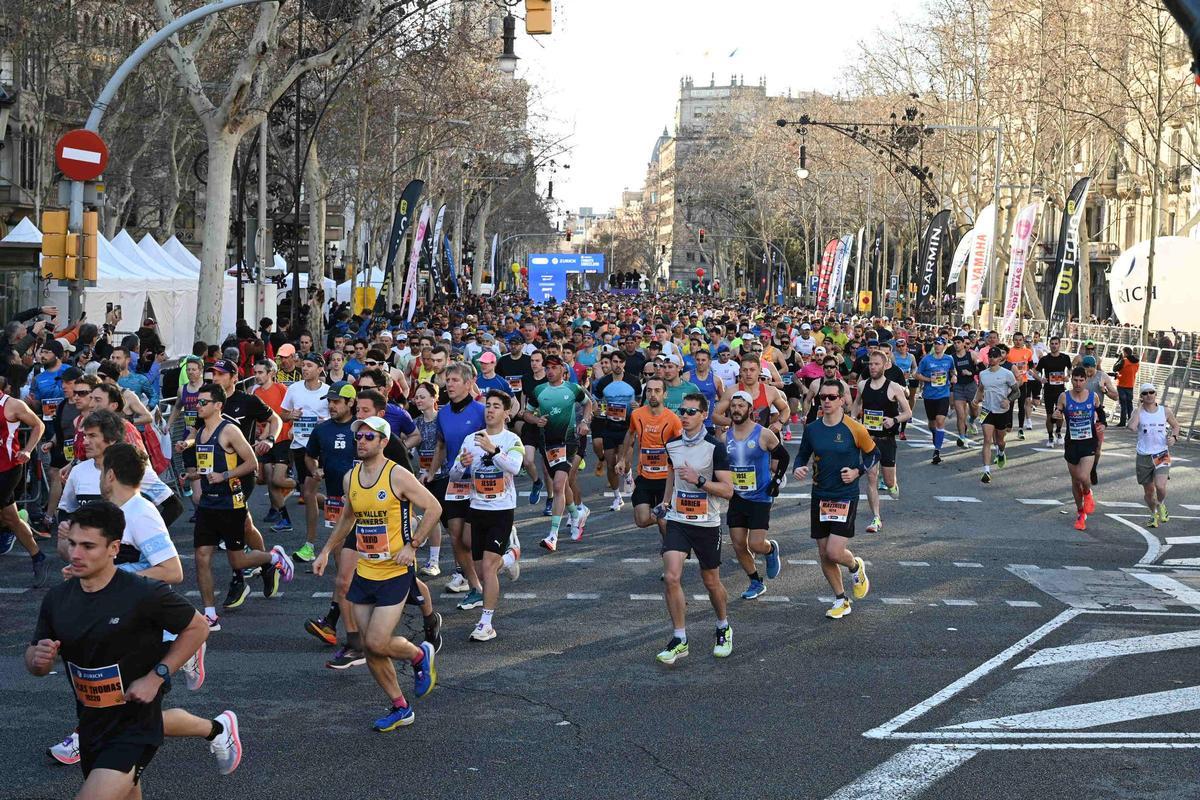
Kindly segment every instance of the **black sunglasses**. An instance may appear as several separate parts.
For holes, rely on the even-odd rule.
[[[699,409],[693,408],[682,408],[678,410],[680,414],[686,416],[692,416],[705,413]]]
[[[822,401],[835,401],[841,399],[841,395],[835,394],[820,394],[819,397]]]
[[[198,399],[196,402],[198,406],[203,406],[201,407],[207,406],[216,402],[218,402],[214,400],[208,399]]]

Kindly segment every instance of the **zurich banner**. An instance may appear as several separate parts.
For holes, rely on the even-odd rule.
[[[553,300],[560,303],[567,299],[567,275],[572,273],[603,274],[605,270],[605,256],[601,253],[563,253],[561,254],[530,254],[527,258],[529,296],[536,303],[544,303]]]

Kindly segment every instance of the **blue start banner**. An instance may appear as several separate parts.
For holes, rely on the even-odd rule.
[[[567,299],[567,275],[572,273],[603,274],[605,270],[605,256],[601,253],[558,253],[554,254],[530,254],[527,258],[529,296],[536,303],[544,303],[550,300],[554,300],[560,303]]]

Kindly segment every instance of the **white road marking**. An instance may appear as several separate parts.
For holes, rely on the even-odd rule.
[[[941,502],[956,503],[979,503],[982,501],[976,497],[962,496],[935,496],[935,499]]]
[[[280,591],[273,595],[269,598],[265,598],[263,593],[260,591],[253,591],[250,596],[255,597],[272,600],[278,598],[284,597],[284,592]],[[192,590],[185,593],[187,597],[200,597],[200,592],[196,590]]]
[[[1154,573],[1135,574],[1134,577],[1162,591],[1180,601],[1200,610],[1200,591],[1182,583],[1166,575]]]
[[[1018,669],[1084,661],[1142,653],[1159,652],[1196,647],[1200,647],[1200,630],[1193,630],[1084,643],[1048,648],[1039,651],[1013,668]]]
[[[882,599],[882,603],[889,605],[911,605],[915,604],[915,601],[909,598],[898,598],[886,597]]]
[[[1145,508],[1143,503],[1127,501],[1116,501],[1100,500],[1096,502],[1102,506],[1118,508],[1134,508],[1138,509]]]
[[[1200,567],[1200,558],[1177,558],[1175,559],[1165,559],[1162,563],[1167,566],[1190,567]]]
[[[1073,571],[1094,571],[1092,567],[1088,566],[1078,566],[1064,565],[1063,568],[1064,570]]]
[[[590,564],[594,562],[594,558],[565,558],[566,563],[577,564]]]
[[[1153,565],[1162,554],[1163,544],[1159,539],[1144,528],[1121,515],[1109,513],[1105,515],[1115,520],[1139,533],[1147,543],[1147,549],[1135,566]]]
[[[1053,506],[1062,505],[1061,501],[1050,498],[1018,498],[1018,502],[1025,505],[1038,506]]]
[[[964,568],[981,568],[984,566],[980,563],[976,562],[953,562],[955,567]]]
[[[979,748],[915,744],[906,748],[836,792],[826,800],[911,800],[924,794],[938,781],[969,760],[979,752]]]
[[[931,566],[929,562],[921,561],[900,561],[897,563],[901,566],[910,567],[929,567]]]
[[[334,592],[315,592],[310,595],[314,598],[332,598]]]
[[[787,562],[790,565],[799,565],[814,566],[818,564],[818,560],[808,559],[788,559]]]
[[[977,606],[978,604],[976,601],[963,599],[951,599],[947,598],[942,601],[946,606]]]
[[[1200,544],[1200,536],[1186,536],[1182,537],[1168,537],[1165,539],[1166,543],[1171,545],[1194,544]]]
[[[651,563],[652,559],[646,558],[621,558],[622,563]]]
[[[1039,570],[1041,568],[1037,565],[1027,564],[1009,564],[1006,566],[1010,569]]]
[[[629,594],[630,600],[639,601],[645,601],[662,600],[663,596],[660,594]]]
[[[504,599],[509,600],[530,600],[535,599],[539,596],[535,593],[516,593],[506,592],[504,595]]]
[[[1200,511],[1200,504],[1180,504],[1180,507],[1190,510],[1196,511]]]
[[[569,593],[565,596],[567,600],[599,600],[601,594],[595,593]]]
[[[1011,607],[1020,608],[1040,608],[1041,604],[1035,601],[1017,600],[1006,600],[1005,603]]]
[[[0,589],[0,594],[12,595],[21,594],[29,591],[29,587],[5,587]]]
[[[1073,705],[947,726],[943,726],[943,730],[1077,730],[1178,713],[1200,710],[1200,685],[1184,688]]]
[[[758,598],[761,602],[790,603],[790,597],[778,595],[773,596],[771,595],[765,595]]]
[[[1076,617],[1082,612],[1077,609],[1071,608],[1064,611],[1032,632],[931,696],[877,727],[863,733],[866,738],[904,738],[905,734],[896,733],[898,729],[918,718],[957,694],[1033,644]]]

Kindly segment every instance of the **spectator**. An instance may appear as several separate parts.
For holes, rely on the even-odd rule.
[[[1136,384],[1140,364],[1138,358],[1130,347],[1124,347],[1114,366],[1119,398],[1120,416],[1119,427],[1124,427],[1131,415],[1133,410],[1134,388]]]

